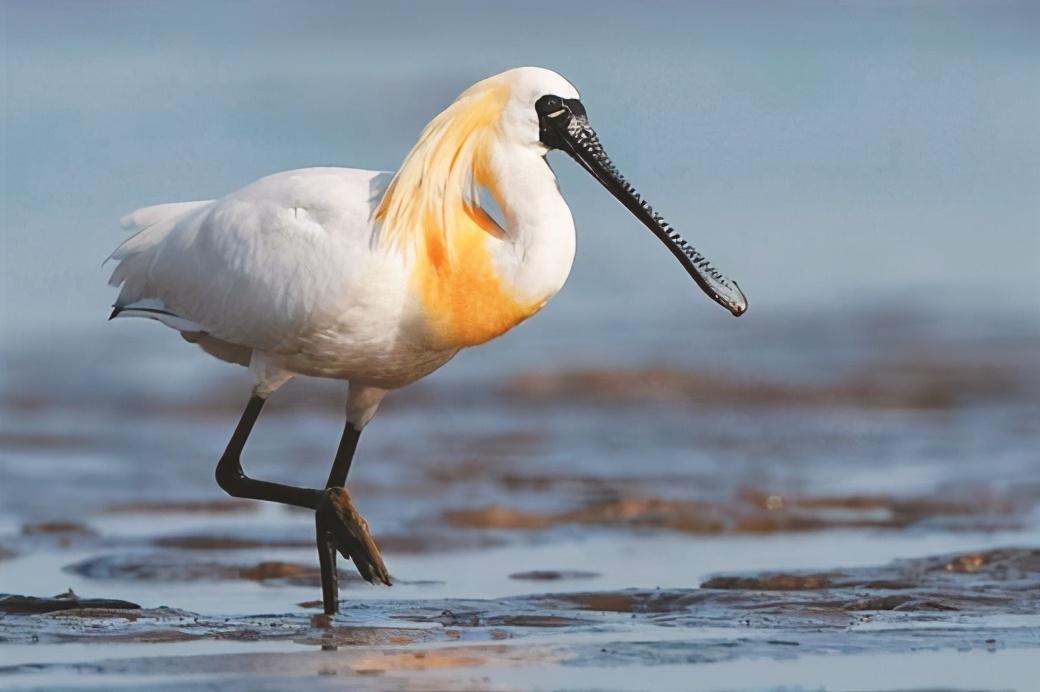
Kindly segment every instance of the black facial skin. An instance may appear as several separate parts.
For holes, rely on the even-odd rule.
[[[739,316],[747,310],[748,302],[736,282],[729,279],[711,265],[708,260],[690,245],[658,214],[642,198],[617,170],[600,143],[597,135],[589,124],[584,106],[578,99],[564,99],[554,95],[545,95],[534,104],[539,117],[540,141],[551,149],[558,149],[567,153],[592,175],[663,242],[705,293],[735,316]]]

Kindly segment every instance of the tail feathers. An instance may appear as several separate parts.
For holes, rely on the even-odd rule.
[[[204,333],[208,330],[202,325],[179,316],[165,308],[161,301],[154,299],[147,299],[124,305],[116,304],[109,316],[109,321],[118,317],[142,317],[156,320],[170,327],[182,332],[199,332]]]
[[[146,316],[163,321],[182,320],[177,315],[170,313],[158,301],[148,298],[157,294],[156,287],[150,285],[150,267],[158,248],[171,231],[183,220],[210,205],[210,200],[179,203],[161,204],[136,210],[122,219],[123,227],[137,232],[117,247],[105,261],[118,260],[109,280],[109,286],[122,287],[110,319],[120,316]]]

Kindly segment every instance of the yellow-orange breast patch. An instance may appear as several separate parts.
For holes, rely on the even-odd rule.
[[[422,309],[432,336],[443,346],[460,347],[476,345],[497,337],[541,309],[547,300],[531,302],[520,299],[503,281],[495,267],[489,244],[500,229],[480,207],[467,207],[464,221],[450,235],[452,246],[449,261],[444,256],[443,248],[432,243],[427,245],[426,256],[417,258],[412,276],[413,285],[421,301]]]

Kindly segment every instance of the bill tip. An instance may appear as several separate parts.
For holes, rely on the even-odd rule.
[[[748,302],[746,297],[743,293],[739,286],[735,281],[730,281],[731,284],[736,294],[724,303],[724,307],[728,309],[734,317],[740,317],[748,310]]]

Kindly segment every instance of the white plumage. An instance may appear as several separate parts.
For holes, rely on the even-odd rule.
[[[406,303],[407,278],[402,257],[378,250],[373,243],[373,213],[392,174],[341,168],[312,168],[274,174],[215,201],[160,205],[135,211],[123,223],[138,231],[111,256],[119,261],[110,281],[123,286],[116,304],[120,315],[151,317],[178,330],[217,357],[252,366],[260,393],[266,396],[294,374],[351,377],[386,388],[407,383],[446,361],[454,353],[408,354],[407,335],[400,334]]]
[[[379,260],[371,252],[368,240],[373,209],[390,178],[387,174],[336,168],[321,168],[284,172],[267,177],[216,201],[153,206],[133,213],[127,218],[139,231],[112,254],[120,262],[112,276],[112,284],[124,283],[116,305],[130,309],[146,298],[160,301],[164,309],[198,324],[204,332],[228,342],[274,352],[293,350],[293,342],[326,313],[347,311],[365,288],[365,265]]]

